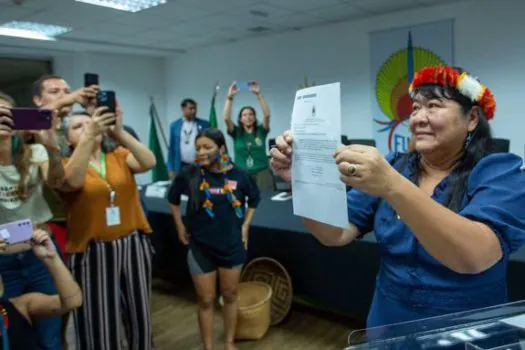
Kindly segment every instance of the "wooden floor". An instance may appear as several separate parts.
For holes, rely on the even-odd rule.
[[[293,306],[288,318],[281,324],[271,328],[263,339],[256,341],[244,341],[237,344],[239,350],[322,350],[342,350],[347,344],[347,336],[350,329],[349,322],[341,318],[317,313],[305,307]],[[161,280],[154,280],[152,300],[152,316],[154,339],[156,350],[202,350],[198,328],[194,293],[191,285],[175,286]],[[222,316],[218,307],[214,325],[215,349],[222,350]],[[73,326],[70,324],[68,331],[69,350],[75,350]],[[124,344],[120,350],[127,348]]]
[[[256,341],[241,342],[237,344],[239,350],[289,350],[298,349],[305,350],[309,349],[314,350],[327,349],[342,350],[347,344],[347,336],[350,328],[340,320],[330,319],[315,314],[308,309],[300,307],[293,307],[286,321],[276,327],[272,327],[263,339]],[[193,288],[187,286],[180,288],[155,280],[152,305],[153,311],[153,326],[155,343],[157,350],[202,350],[199,336],[196,311],[193,292]],[[222,349],[222,316],[218,308],[215,317],[214,332],[216,349]]]

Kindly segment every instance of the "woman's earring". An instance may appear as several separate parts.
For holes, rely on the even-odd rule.
[[[471,132],[469,132],[465,140],[465,148],[468,148],[472,140],[472,136],[473,137]]]
[[[225,153],[226,154],[223,154],[221,158],[221,162],[222,162],[224,166],[227,166],[231,164],[231,161],[229,155]]]

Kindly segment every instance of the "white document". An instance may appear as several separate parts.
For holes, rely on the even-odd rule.
[[[165,198],[168,188],[164,186],[159,186],[155,184],[151,185],[149,185],[146,189],[145,196],[151,198]]]
[[[341,117],[340,82],[298,90],[296,94],[292,115],[293,152],[292,173],[293,203],[294,214],[324,223],[343,228],[348,228],[348,216],[345,184],[340,179],[340,174],[332,154],[341,144]]]

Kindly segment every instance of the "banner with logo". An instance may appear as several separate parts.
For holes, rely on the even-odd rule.
[[[379,150],[384,154],[394,151],[403,152],[407,151],[410,140],[409,119],[412,103],[407,89],[413,78],[414,73],[425,66],[441,64],[453,65],[453,20],[441,21],[374,32],[370,33],[371,61],[371,75],[373,91],[372,97],[372,111],[374,139]]]

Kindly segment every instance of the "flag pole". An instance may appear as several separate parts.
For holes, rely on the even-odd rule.
[[[219,85],[219,81],[216,81],[214,87],[213,94],[213,98],[216,98],[218,92],[220,88]]]
[[[166,138],[164,130],[162,124],[159,119],[158,113],[156,108],[155,103],[153,96],[150,96],[151,105],[153,109],[153,116],[154,120],[153,122],[157,124],[158,127],[166,149],[169,149],[169,144]]]

